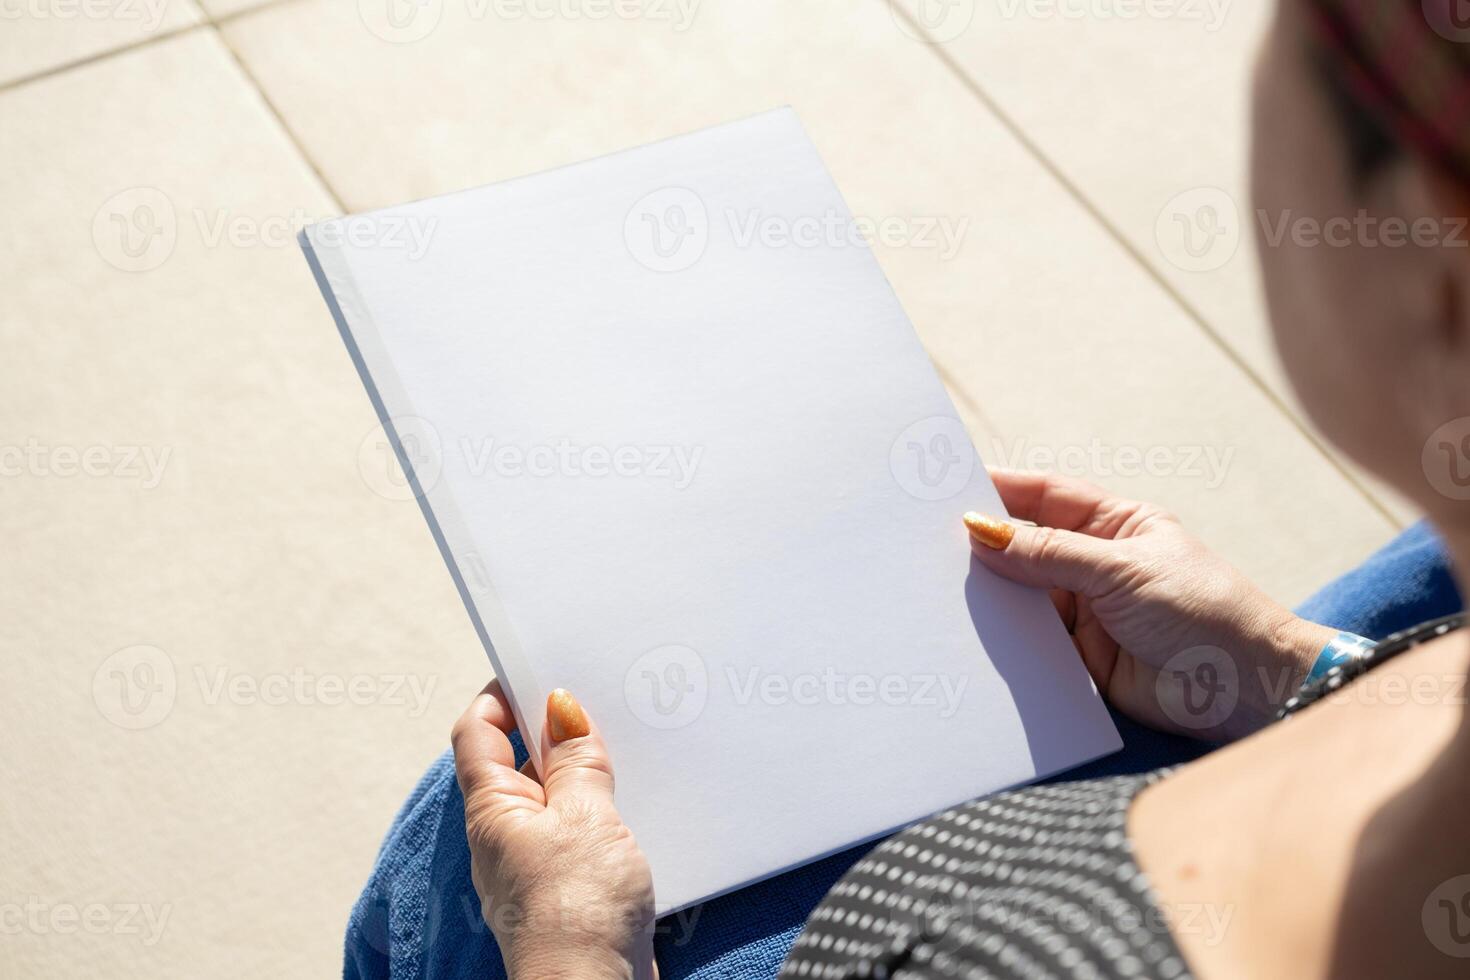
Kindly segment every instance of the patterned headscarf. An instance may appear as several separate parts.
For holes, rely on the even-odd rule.
[[[1350,94],[1408,145],[1431,157],[1460,179],[1470,184],[1470,18],[1459,11],[1467,6],[1463,0],[1310,0],[1311,14],[1325,47],[1334,55]]]

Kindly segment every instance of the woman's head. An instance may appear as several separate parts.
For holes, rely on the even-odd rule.
[[[1283,0],[1257,67],[1253,115],[1252,176],[1255,224],[1270,315],[1281,356],[1308,412],[1334,443],[1421,505],[1442,524],[1470,525],[1463,500],[1470,495],[1470,142],[1470,28],[1460,44],[1447,14],[1458,0],[1444,0],[1442,20],[1435,0]]]

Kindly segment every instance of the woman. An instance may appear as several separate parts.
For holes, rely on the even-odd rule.
[[[1035,787],[979,801],[932,818],[881,844],[847,872],[813,912],[783,968],[783,976],[1201,976],[1463,977],[1470,957],[1470,840],[1461,830],[1470,793],[1470,730],[1464,707],[1470,640],[1456,617],[1356,655],[1337,632],[1284,611],[1188,535],[1170,515],[1074,481],[1025,474],[994,474],[1009,511],[1034,527],[966,514],[976,558],[998,575],[1051,591],[1086,666],[1113,707],[1138,723],[1234,743],[1180,769]],[[1253,184],[1268,304],[1282,356],[1306,409],[1334,443],[1427,511],[1461,569],[1470,558],[1470,475],[1470,337],[1470,251],[1456,244],[1470,209],[1470,61],[1447,0],[1283,0],[1255,76]],[[652,976],[652,887],[647,865],[615,809],[609,752],[574,699],[560,691],[549,702],[544,774],[516,771],[509,709],[492,683],[457,722],[452,743],[478,903],[513,978]],[[1177,722],[1203,675],[1174,672],[1164,662],[1176,651],[1203,646],[1222,652],[1239,701],[1206,732]],[[445,913],[400,963],[391,914],[378,937],[395,970],[443,974]],[[1283,219],[1353,229],[1349,237],[1265,236]],[[360,905],[349,941],[349,975],[365,966],[351,948],[372,930]],[[384,852],[418,853],[391,840]]]

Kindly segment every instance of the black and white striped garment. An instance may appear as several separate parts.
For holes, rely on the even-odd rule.
[[[781,970],[781,978],[875,978],[879,980],[1051,978],[1071,980],[1172,980],[1191,976],[1131,849],[1126,830],[1127,809],[1140,791],[1174,771],[1166,768],[1152,773],[1029,787],[985,798],[944,812],[890,838],[854,866],[815,910]],[[1361,659],[1335,667],[1286,703],[1280,717],[1290,717],[1409,648],[1466,625],[1464,615],[1429,622],[1384,639]]]
[[[978,800],[942,813],[887,840],[853,867],[815,910],[781,970],[781,978],[864,978],[989,980],[993,978],[1186,978],[1190,975],[1128,844],[1125,820],[1131,799],[1170,770],[1155,773],[1030,787]]]

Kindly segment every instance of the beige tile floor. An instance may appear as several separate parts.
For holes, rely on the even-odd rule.
[[[858,215],[968,221],[954,252],[883,246],[879,256],[988,458],[1042,461],[1046,452],[1102,454],[1101,483],[1166,504],[1284,601],[1293,601],[1385,540],[1409,515],[1327,451],[1304,423],[1272,361],[1253,276],[1243,172],[1245,76],[1265,11],[1226,3],[1220,22],[1059,18],[1025,1],[950,5],[918,27],[914,1],[640,0],[631,19],[580,17],[574,4],[543,20],[485,0],[259,0],[109,0],[85,7],[35,0],[0,31],[0,127],[8,152],[0,267],[11,270],[0,296],[0,446],[22,448],[26,463],[0,478],[4,648],[12,671],[0,691],[4,801],[0,806],[0,976],[307,977],[336,972],[344,917],[389,817],[488,668],[415,508],[374,495],[361,469],[374,462],[373,417],[289,232],[302,221],[512,177],[783,104],[796,107]],[[1202,255],[1184,251],[1174,216],[1205,202],[1232,223]],[[1126,454],[1155,450],[1166,464],[1132,474]]]

